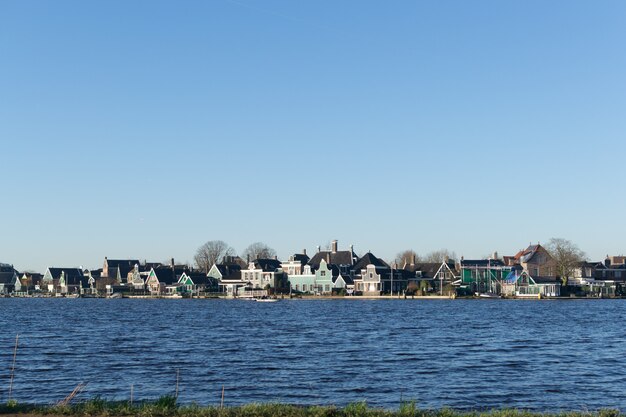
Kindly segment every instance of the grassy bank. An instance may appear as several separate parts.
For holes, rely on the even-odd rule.
[[[14,403],[0,405],[0,415],[46,416],[111,416],[166,417],[323,417],[354,417],[358,416],[387,417],[503,417],[619,417],[624,416],[617,410],[603,410],[596,412],[576,412],[540,413],[517,410],[494,410],[482,412],[461,412],[447,409],[435,410],[419,410],[413,402],[403,404],[396,410],[386,410],[368,407],[366,403],[354,403],[341,408],[332,406],[310,406],[306,407],[278,404],[255,404],[233,407],[219,407],[185,406],[177,405],[175,397],[162,397],[156,401],[131,404],[127,402],[113,402],[95,399],[70,405],[39,406]]]

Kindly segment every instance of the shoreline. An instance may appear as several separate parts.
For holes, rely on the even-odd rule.
[[[475,296],[462,297],[458,296],[441,296],[437,295],[429,296],[405,296],[377,295],[343,296],[315,295],[295,296],[281,295],[281,296],[270,297],[278,301],[287,300],[303,301],[318,300],[394,300],[405,301],[416,300],[420,301],[427,300],[481,300],[485,301],[504,300],[533,300],[537,301],[576,300],[616,300],[625,299],[626,297],[577,297],[513,296],[493,298],[486,298]],[[17,296],[13,295],[6,296],[0,298],[35,299],[141,299],[164,300],[172,299],[179,300],[231,300],[238,301],[255,299],[254,298],[244,297],[208,296],[199,296],[187,297],[162,295],[158,296],[144,295],[123,295],[115,297],[99,296],[75,296],[77,295],[65,296],[33,295],[21,295]]]
[[[55,405],[22,404],[11,400],[0,405],[0,415],[7,416],[35,417],[52,416],[107,416],[178,417],[207,417],[211,416],[220,417],[244,417],[249,416],[260,417],[271,416],[294,417],[311,417],[315,416],[342,417],[372,416],[383,417],[408,416],[423,417],[583,417],[621,417],[625,415],[618,409],[576,410],[530,411],[526,409],[504,408],[477,409],[460,410],[444,407],[437,409],[420,409],[414,401],[402,401],[394,410],[367,405],[366,401],[351,403],[344,406],[326,405],[294,405],[278,403],[255,403],[233,406],[224,405],[223,400],[221,405],[202,406],[195,404],[179,404],[174,396],[165,396],[153,401],[110,401],[97,398],[79,401],[69,397]]]

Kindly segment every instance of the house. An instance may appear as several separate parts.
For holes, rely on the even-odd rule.
[[[6,295],[15,292],[21,292],[22,288],[20,280],[18,278],[18,272],[14,269],[12,265],[0,263],[0,294]]]
[[[291,256],[288,261],[281,262],[281,267],[283,271],[290,277],[297,275],[301,275],[303,273],[305,265],[309,264],[310,258],[306,253],[306,249],[303,249],[303,253],[299,254],[295,254]]]
[[[539,244],[534,245],[530,245],[525,249],[523,249],[513,256],[504,256],[504,265],[513,267],[519,265],[530,275],[534,277],[556,277],[556,270],[555,263],[551,256],[545,248]]]
[[[504,289],[504,295],[514,295],[521,298],[556,297],[560,296],[561,281],[554,277],[548,277],[532,276],[525,270],[520,267],[516,267],[512,271],[505,280]],[[508,290],[513,287],[513,291]]]
[[[105,257],[101,275],[102,278],[111,278],[115,280],[121,284],[130,282],[129,278],[129,274],[134,270],[139,263],[138,259],[115,260],[111,259],[110,261],[107,257]]]
[[[52,293],[65,294],[80,294],[83,292],[83,288],[89,288],[88,278],[85,277],[82,269],[69,267],[70,268],[48,267],[43,277],[42,283],[47,291]]]
[[[344,293],[348,295],[353,295],[355,290],[355,286],[354,281],[349,274],[344,275],[340,273],[336,276],[337,277],[333,276],[333,291],[340,294]]]
[[[408,281],[405,273],[393,268],[381,259],[369,252],[362,257],[358,261],[354,266],[354,278],[355,291],[364,295],[380,295],[385,293],[392,294],[399,294],[405,292],[407,287]]]
[[[253,261],[248,264],[248,269],[241,269],[241,279],[253,289],[267,289],[269,288],[278,293],[285,293],[289,291],[289,283],[287,275],[282,269],[281,262],[276,259],[265,259],[261,258]]]
[[[30,293],[41,290],[41,284],[43,277],[43,275],[39,273],[24,272],[20,278],[21,286],[21,291],[24,293]]]
[[[222,264],[214,264],[209,271],[207,275],[208,278],[216,281],[218,285],[218,290],[225,293],[229,297],[235,297],[238,295],[239,289],[246,286],[246,282],[243,281],[241,277],[241,270],[242,268],[239,262],[229,262],[230,259],[225,258]]]
[[[185,265],[175,265],[173,258],[169,266],[163,265],[157,266],[156,268],[152,267],[145,280],[145,289],[152,295],[159,295],[165,293],[168,286],[175,286],[178,282],[183,273],[190,271]],[[171,293],[174,290],[170,290]]]
[[[180,285],[178,291],[183,294],[194,295],[198,295],[202,292],[216,292],[218,287],[218,280],[208,276],[204,273],[199,271],[188,270],[183,272],[178,281]]]
[[[513,266],[506,266],[502,260],[498,259],[496,253],[491,259],[467,260],[462,257],[458,266],[460,273],[461,280],[459,286],[466,289],[470,294],[481,293],[491,293],[501,295],[503,292],[503,283],[512,270]]]
[[[332,293],[335,279],[340,275],[340,268],[336,265],[327,263],[325,259],[321,259],[316,270],[313,270],[311,265],[304,265],[300,274],[288,275],[290,287],[292,291],[320,295],[328,295]]]

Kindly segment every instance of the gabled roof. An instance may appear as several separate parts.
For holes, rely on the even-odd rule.
[[[240,265],[236,264],[216,264],[215,266],[219,271],[222,276],[222,280],[236,280],[240,279],[241,275],[240,273],[241,269],[242,269]]]
[[[210,282],[216,280],[213,278],[209,278],[205,273],[198,271],[184,271],[184,274],[188,277],[193,281],[194,285],[205,285]],[[182,278],[182,273],[181,276]]]
[[[341,277],[345,283],[346,285],[350,285],[354,284],[354,281],[350,275],[343,275],[342,273]],[[339,277],[339,275],[335,276],[334,274],[333,276],[333,280],[332,278],[333,284],[335,284]]]
[[[173,268],[166,266],[160,266],[160,267],[153,269],[159,282],[168,285],[170,285],[177,282],[179,277],[184,273],[189,272],[184,269]]]
[[[415,265],[415,271],[411,272],[421,272],[422,278],[434,278],[437,272],[442,265],[440,262],[430,263],[419,263]],[[450,263],[449,262],[448,267],[453,270],[455,269],[455,265]]]
[[[261,259],[256,259],[254,262],[255,268],[261,269],[265,272],[275,272],[276,270],[281,268],[281,263],[279,260],[275,259],[271,259],[259,258]]]
[[[534,245],[529,245],[526,249],[522,250],[515,254],[513,258],[516,263],[524,263],[529,262],[540,249],[545,249],[539,244]]]
[[[62,273],[64,273],[65,280],[69,285],[70,280],[74,280],[78,278],[83,278],[83,271],[79,268],[69,268],[49,267],[48,269],[53,279],[60,279]]]
[[[369,265],[373,265],[377,268],[390,268],[388,264],[379,258],[375,256],[370,252],[369,252],[359,259],[359,260],[354,266],[354,271],[360,271],[365,268]]]
[[[330,251],[319,251],[312,257],[308,263],[313,269],[317,270],[322,259],[323,259],[329,264],[333,264],[341,266],[350,265],[354,265],[358,261],[358,257],[356,255],[353,251],[338,251],[334,252]]]
[[[0,264],[0,284],[10,285],[15,283],[15,281],[18,277],[17,276],[17,272],[11,265],[5,264]]]
[[[122,260],[106,259],[106,262],[109,269],[109,277],[115,274],[111,274],[111,270],[115,269],[119,271],[121,277],[126,277],[130,271],[134,269],[135,265],[140,265],[139,261],[135,259]],[[114,271],[116,273],[118,272]]]

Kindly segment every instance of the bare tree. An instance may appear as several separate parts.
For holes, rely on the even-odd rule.
[[[213,265],[217,263],[226,256],[234,256],[236,253],[234,249],[229,246],[226,242],[219,240],[212,240],[214,241],[209,241],[202,245],[197,251],[194,257],[194,261],[197,268],[207,273]]]
[[[559,238],[552,238],[545,247],[545,248],[553,259],[557,275],[562,281],[563,285],[567,285],[568,278],[572,276],[578,264],[584,260],[586,256],[585,252],[579,249],[577,245],[567,239]]]
[[[414,250],[410,249],[409,249],[398,253],[395,258],[396,259],[398,263],[398,267],[402,267],[406,264],[410,264],[419,262],[420,258]]]
[[[276,255],[276,251],[272,248],[262,242],[256,242],[251,244],[243,251],[242,256],[245,259],[249,258],[250,260],[259,259],[267,259],[272,258]]]
[[[444,248],[439,250],[433,251],[429,253],[424,257],[424,261],[430,263],[439,263],[445,260],[453,259],[457,258],[455,252]]]

